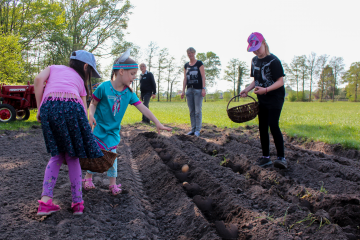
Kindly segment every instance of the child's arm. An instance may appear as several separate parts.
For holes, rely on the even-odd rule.
[[[164,127],[159,121],[153,114],[144,104],[140,103],[139,105],[136,105],[136,108],[149,119],[154,122],[157,128],[158,133],[160,134],[160,130],[164,130],[171,131],[172,129],[168,127]]]
[[[44,88],[44,84],[45,82],[48,78],[50,74],[50,67],[47,67],[36,76],[34,80],[34,89],[38,112],[36,117],[38,122],[42,122],[41,121],[39,114],[40,111],[39,110],[40,104],[42,100]]]
[[[250,85],[243,90],[241,91],[240,96],[243,97],[247,97],[249,91],[251,91],[255,86],[255,79]]]
[[[270,86],[266,88],[261,87],[257,87],[258,89],[253,93],[260,95],[266,94],[266,93],[277,89],[283,86],[284,84],[283,77],[280,77],[275,83]]]
[[[82,101],[85,109],[86,117],[88,114],[87,109],[87,105],[86,96],[81,96]]]
[[[94,124],[94,128],[96,125],[96,121],[94,117],[94,114],[96,110],[97,106],[99,102],[97,101],[93,98],[90,104],[89,109],[89,123],[92,128]]]

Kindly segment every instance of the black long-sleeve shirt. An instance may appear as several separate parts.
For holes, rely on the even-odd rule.
[[[146,71],[145,74],[141,74],[140,77],[140,90],[142,93],[151,92],[152,94],[156,94],[156,85],[154,77],[152,73],[148,71]]]

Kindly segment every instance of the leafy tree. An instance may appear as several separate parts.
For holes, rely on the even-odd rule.
[[[173,77],[173,73],[175,69],[175,64],[174,62],[175,58],[171,56],[167,61],[167,64],[166,69],[168,73],[166,81],[167,81],[167,101],[169,101],[169,91],[170,93],[170,97],[171,99],[172,89],[170,89],[170,83],[174,81],[176,78]]]
[[[291,71],[288,64],[283,60],[281,60],[282,65],[284,70],[285,75],[284,80],[284,85],[287,84],[289,84],[288,81],[290,78],[289,76],[291,75]]]
[[[341,77],[344,72],[344,65],[345,67],[344,61],[342,57],[332,57],[330,61],[330,65],[333,69],[334,72],[333,89],[332,99],[334,102],[335,92],[337,88],[338,81],[338,77]]]
[[[328,95],[329,97],[329,92],[331,92],[331,88],[334,77],[333,70],[329,65],[326,65],[326,66],[323,70],[320,75],[320,78],[318,84],[319,89],[320,101],[322,101],[322,99],[327,97]]]
[[[179,78],[182,80],[184,79],[184,66],[186,62],[186,57],[187,56],[183,55],[180,60],[180,64],[175,67],[175,73],[176,75],[170,83],[170,92],[171,94],[173,92],[173,85],[179,82],[180,81],[176,81],[178,77]],[[172,97],[170,93],[170,103]],[[186,98],[185,96],[185,100],[186,102]]]
[[[360,62],[356,62],[352,63],[349,69],[349,70],[346,71],[343,78],[343,83],[347,83],[348,84],[346,87],[347,97],[351,98],[349,99],[354,99],[355,103],[357,101],[357,97],[359,92],[360,92]]]
[[[29,0],[0,0],[0,29],[2,34],[14,34],[20,36],[20,42],[23,48],[27,50],[31,48],[31,44],[36,40],[42,43],[47,41],[49,36],[54,32],[60,31],[65,28],[65,13],[61,5],[61,1],[30,0]]]
[[[116,58],[118,57],[128,49],[130,48],[131,50],[131,58],[137,62],[140,59],[141,55],[140,47],[130,42],[124,41],[120,43],[115,43],[114,41],[112,49],[109,55],[113,56]]]
[[[301,71],[301,62],[302,60],[300,56],[294,56],[294,57],[291,62],[289,68],[286,70],[288,71],[290,76],[289,77],[291,84],[296,86],[296,92],[297,100],[299,100],[298,91],[299,93],[299,78]]]
[[[306,62],[306,56],[304,55],[298,57],[298,60],[300,64],[299,68],[300,72],[300,77],[302,81],[302,101],[305,101],[305,81],[307,78],[308,72],[308,68],[309,68]]]
[[[157,75],[158,79],[157,85],[158,89],[158,101],[160,101],[160,89],[161,75],[166,68],[167,66],[168,60],[167,60],[169,53],[167,48],[163,48],[162,50],[161,48],[158,58],[158,67],[157,65],[158,73]]]
[[[65,18],[66,28],[64,31],[54,32],[45,47],[46,53],[45,57],[47,62],[53,64],[66,64],[72,51],[83,49],[93,53],[97,56],[104,56],[109,55],[109,52],[118,52],[117,45],[122,43],[124,35],[123,30],[127,28],[127,24],[129,11],[132,7],[129,1],[115,0],[66,0],[57,2],[61,2],[62,6],[65,10]],[[110,45],[110,42],[111,40],[117,44]],[[108,49],[109,45],[114,49]]]
[[[249,70],[247,65],[246,62],[242,61],[239,64],[238,69],[238,73],[237,90],[237,95],[240,95],[241,90],[241,86],[243,83],[243,78],[249,74]],[[238,96],[238,102],[240,98]]]
[[[60,1],[30,0],[0,0],[0,32],[5,35],[14,35],[19,36],[19,42],[23,51],[22,52],[24,62],[20,71],[24,72],[22,79],[18,79],[19,81],[26,82],[29,78],[33,80],[33,75],[41,70],[44,65],[41,60],[44,56],[44,52],[41,51],[51,38],[52,34],[61,32],[66,28],[65,19],[65,12],[61,5]]]
[[[327,67],[327,63],[328,61],[329,55],[324,54],[324,55],[319,56],[316,62],[317,67],[318,66],[316,74],[319,75],[319,80],[320,96],[320,100],[321,102],[324,94],[325,86],[325,68]]]
[[[203,62],[204,66],[207,83],[205,84],[210,87],[214,86],[216,77],[217,78],[219,78],[221,69],[219,68],[221,65],[220,58],[214,53],[210,51],[211,52],[203,53],[198,53],[196,56],[197,59]]]
[[[240,61],[239,59],[235,59],[233,58],[232,60],[231,58],[226,67],[224,78],[224,80],[228,81],[233,83],[233,96],[236,96],[236,84],[238,77],[238,69],[237,69],[239,65]]]
[[[20,84],[22,81],[23,71],[22,71],[24,63],[22,59],[21,52],[20,37],[12,35],[4,36],[6,35],[0,35],[0,78],[2,83],[9,84]]]
[[[312,52],[311,53],[308,57],[307,55],[306,61],[308,68],[308,72],[310,79],[310,94],[309,99],[311,102],[312,97],[311,97],[313,81],[313,77],[315,73],[317,70],[317,63],[316,65],[317,60],[316,53]]]
[[[226,67],[224,79],[228,81],[233,83],[233,92],[234,96],[239,95],[241,91],[241,85],[243,84],[243,80],[244,76],[248,75],[249,70],[247,65],[246,62],[238,60],[239,59],[231,59],[228,63],[227,67]],[[239,102],[239,97],[238,100]]]
[[[152,42],[150,42],[150,44],[148,46],[147,52],[148,56],[146,60],[148,63],[147,65],[150,72],[151,67],[153,67],[152,61],[154,56],[156,56],[156,53],[159,47],[158,47],[156,43]]]

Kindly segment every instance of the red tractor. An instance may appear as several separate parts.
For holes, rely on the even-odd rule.
[[[17,120],[25,120],[29,119],[30,115],[30,109],[37,108],[36,100],[34,90],[34,86],[28,82],[28,85],[22,86],[12,86],[1,84],[0,99],[1,104],[0,105],[0,122],[7,122]]]

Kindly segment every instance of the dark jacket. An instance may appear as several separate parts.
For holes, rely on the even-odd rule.
[[[156,94],[156,85],[154,77],[152,73],[148,71],[145,72],[147,73],[140,75],[140,91],[143,93],[151,92],[152,94]]]

